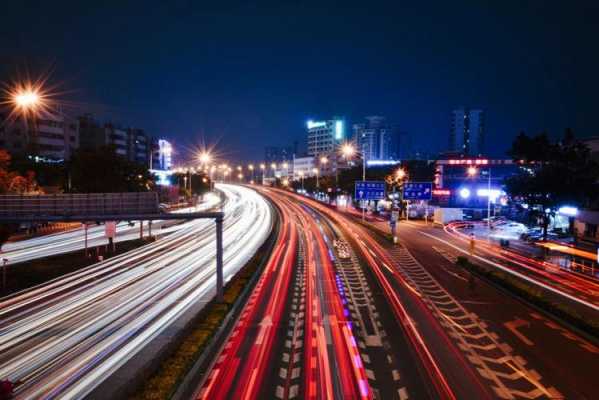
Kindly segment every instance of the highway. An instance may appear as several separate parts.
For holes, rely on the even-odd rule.
[[[511,241],[510,248],[502,248],[496,242],[482,239],[475,239],[475,252],[489,260],[493,260],[515,272],[523,274],[529,279],[544,285],[547,285],[566,296],[573,298],[582,304],[587,306],[599,313],[599,280],[582,274],[565,269],[550,261],[540,261],[531,256],[531,250],[519,244],[517,240]],[[432,239],[442,242],[447,240],[459,249],[470,242],[470,233],[473,231],[464,227],[473,225],[462,223],[452,223],[444,226],[443,230],[446,235],[432,235]],[[431,232],[421,232],[425,235],[431,235]]]
[[[35,259],[81,250],[85,248],[85,240],[84,227],[19,241],[6,243],[2,247],[2,258],[8,259],[9,264],[13,265]],[[139,221],[132,221],[130,225],[128,222],[118,222],[115,242],[119,242],[138,238],[140,234]],[[88,227],[88,248],[105,245],[109,242],[105,236],[105,226],[92,225]],[[171,233],[180,228],[171,221],[165,225],[165,221],[152,221],[153,235]],[[208,194],[204,202],[198,205],[193,211],[205,211],[216,207],[220,201],[218,195]],[[149,234],[147,221],[143,228],[144,235]],[[192,211],[188,208],[175,211],[175,213]]]
[[[394,323],[387,325],[386,312],[377,307],[384,306],[372,292],[352,245],[346,241],[346,235],[312,206],[301,205],[296,196],[273,189],[260,190],[279,207],[281,226],[277,244],[252,294],[218,353],[200,380],[195,399],[258,399],[269,398],[290,399],[300,397],[307,399],[444,398],[442,385],[426,385],[426,380],[416,372],[419,362],[406,338],[395,331],[400,330]]]
[[[34,288],[0,299],[0,377],[19,383],[16,392],[16,399],[47,398],[82,398],[138,353],[189,308],[198,303],[209,301],[215,294],[215,239],[214,222],[210,220],[194,220],[182,224],[171,234],[153,243]],[[272,209],[266,201],[254,191],[246,188],[228,185],[217,185],[227,198],[224,204],[224,274],[226,282],[248,261],[269,235],[273,218]]]
[[[589,337],[496,287],[474,277],[455,265],[457,256],[468,254],[469,244],[444,230],[421,222],[403,221],[398,224],[400,247],[378,240],[386,250],[391,264],[397,267],[400,276],[406,279],[431,310],[433,315],[453,346],[446,348],[447,353],[454,346],[466,361],[465,371],[472,370],[481,387],[488,387],[487,395],[493,398],[571,398],[590,399],[596,397],[595,378],[591,365],[596,365],[599,352],[596,339]],[[481,259],[494,263],[494,255],[481,249],[477,245],[476,250],[481,250]],[[425,334],[424,339],[433,346],[437,337]],[[377,228],[388,231],[388,224],[376,222]],[[425,324],[418,324],[424,332]],[[442,359],[443,355],[440,351],[438,358]],[[478,264],[484,261],[474,259]],[[377,236],[371,232],[370,237]]]
[[[264,193],[276,202],[284,216],[285,226],[272,260],[236,325],[201,381],[195,397],[199,399],[244,398],[335,398],[534,399],[595,398],[594,371],[599,350],[594,340],[498,288],[469,274],[455,265],[458,250],[430,236],[459,241],[444,230],[416,223],[400,223],[400,244],[394,245],[357,221],[355,217],[304,197],[266,188]],[[370,313],[375,323],[368,325],[349,290],[360,286],[371,293],[376,313]],[[366,280],[346,285],[341,277],[347,261],[358,264]],[[392,360],[377,359],[375,342],[382,337],[386,340],[383,347]],[[349,346],[331,329],[344,323]],[[346,357],[353,349],[351,337],[357,344],[358,358]],[[390,334],[371,334],[373,325]],[[341,309],[334,306],[341,298]],[[290,293],[286,300],[281,293]]]

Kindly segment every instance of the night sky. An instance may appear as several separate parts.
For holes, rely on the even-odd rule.
[[[150,134],[174,139],[179,148],[188,148],[204,139],[210,143],[219,142],[218,150],[230,158],[261,159],[264,145],[284,145],[305,140],[305,120],[341,115],[355,121],[366,115],[384,115],[410,134],[416,147],[433,153],[447,147],[450,109],[462,105],[487,109],[488,139],[492,155],[503,155],[516,133],[522,129],[532,134],[545,129],[556,136],[569,126],[580,136],[599,135],[599,2],[567,1],[472,1],[425,2],[411,1],[339,3],[272,2],[249,5],[228,2],[172,1],[108,2],[95,6],[95,2],[5,1],[0,9],[0,80],[7,81],[27,70],[34,75],[51,68],[51,81],[60,85],[63,101],[76,104],[68,113],[93,112],[101,118],[143,128]]]

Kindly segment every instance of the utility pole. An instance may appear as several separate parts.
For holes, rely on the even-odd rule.
[[[488,229],[489,233],[487,234],[490,234],[491,226],[490,214],[491,202],[491,169],[489,166],[488,171],[488,185],[487,200],[488,198],[487,205],[487,211]]]
[[[216,225],[216,267],[217,277],[216,276],[217,283],[217,301],[222,303],[224,299],[223,282],[223,217],[217,217],[215,221]]]

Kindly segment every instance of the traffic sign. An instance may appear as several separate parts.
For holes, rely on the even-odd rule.
[[[114,239],[116,235],[116,222],[114,221],[106,221],[105,224],[105,234],[106,238],[109,238]]]
[[[403,200],[431,200],[432,196],[432,182],[408,182],[404,186]]]
[[[385,198],[385,181],[355,181],[355,200],[381,200]]]

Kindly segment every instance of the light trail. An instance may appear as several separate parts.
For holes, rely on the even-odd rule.
[[[305,399],[371,399],[372,395],[354,338],[351,331],[351,323],[344,314],[341,297],[337,287],[330,256],[331,249],[314,217],[296,202],[277,191],[262,189],[264,193],[279,207],[281,214],[281,227],[276,246],[259,280],[234,327],[217,355],[196,395],[197,399],[252,399],[269,398],[268,388],[263,385],[270,375],[278,375],[279,371],[273,363],[276,335],[288,328],[282,324],[282,315],[286,305],[293,268],[298,266],[298,246],[303,247],[305,254],[303,261],[306,272],[306,284],[303,289],[306,301],[302,326],[293,328],[305,331],[304,340],[294,340],[291,344],[295,355],[303,360],[303,394]],[[290,387],[285,387],[281,392],[284,398],[291,398]]]
[[[483,253],[484,257],[474,255],[478,260],[518,277],[594,310],[599,312],[599,283],[591,278],[582,277],[577,274],[564,270],[557,265],[544,261],[539,261],[532,258],[481,240],[475,240],[476,246],[474,251]],[[444,227],[444,232],[451,238],[458,240],[458,243],[453,243],[426,232],[421,231],[420,233],[448,245],[465,254],[469,254],[469,249],[468,251],[457,244],[467,244],[470,240],[469,236],[459,231],[460,224],[449,224]],[[489,259],[488,256],[492,256],[494,260]]]
[[[0,378],[21,382],[17,388],[16,398],[82,398],[143,349],[176,320],[201,301],[207,301],[215,295],[215,241],[214,222],[210,220],[194,220],[183,224],[175,231],[163,239],[37,287],[0,299]],[[224,276],[226,282],[250,259],[269,234],[272,222],[272,210],[263,198],[251,189],[227,185],[219,185],[227,199],[224,205]]]

